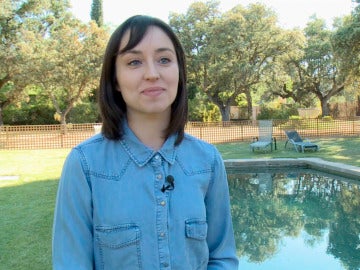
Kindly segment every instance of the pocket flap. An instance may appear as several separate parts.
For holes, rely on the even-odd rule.
[[[119,248],[133,244],[140,240],[140,232],[139,227],[133,224],[126,224],[122,225],[108,227],[108,226],[104,227],[102,226],[96,227],[95,232],[97,241],[98,241],[100,246],[105,246],[111,248]]]
[[[191,238],[199,240],[205,240],[207,236],[207,225],[206,221],[199,220],[195,219],[196,220],[192,219],[193,220],[189,220],[185,221],[186,231],[186,236],[189,238]]]

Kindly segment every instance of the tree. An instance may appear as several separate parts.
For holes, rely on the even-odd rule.
[[[298,53],[294,55],[289,55],[282,65],[287,75],[282,77],[283,81],[276,89],[275,94],[284,97],[291,97],[298,102],[302,99],[301,103],[305,105],[310,105],[312,95],[321,102],[322,116],[330,115],[329,100],[344,90],[346,76],[340,67],[339,60],[334,54],[333,48],[331,44],[331,40],[332,32],[326,28],[325,21],[317,18],[313,16],[304,31],[305,37],[305,43],[299,47],[300,50],[302,46],[302,53]]]
[[[304,50],[306,46],[306,39],[302,31],[296,29],[294,30],[288,30],[283,33],[290,42],[291,40],[291,48],[284,54],[277,57],[273,63],[272,69],[268,70],[265,79],[265,86],[269,91],[264,92],[261,98],[263,102],[270,101],[276,97],[280,97],[284,99],[290,99],[289,104],[291,100],[299,106],[304,106],[306,107],[314,105],[314,96],[310,93],[306,93],[303,89],[300,81],[292,80],[298,76],[298,64],[304,56]]]
[[[34,44],[29,43],[24,46],[23,37],[23,33],[27,31],[32,31],[39,34],[45,35],[48,28],[54,21],[58,17],[70,6],[67,0],[58,1],[48,0],[41,1],[7,0],[1,1],[0,24],[0,61],[3,65],[0,65],[0,125],[3,125],[2,115],[2,111],[8,106],[15,103],[22,98],[24,94],[24,90],[28,83],[27,77],[24,72],[24,67],[31,65],[29,61],[32,49],[28,49]]]
[[[344,69],[348,70],[352,75],[356,76],[360,75],[360,11],[360,4],[354,10],[351,15],[347,17],[341,22],[336,31],[333,35],[331,39],[332,43],[334,47],[334,52],[337,56],[341,58]]]
[[[271,69],[276,58],[290,50],[292,42],[284,35],[282,30],[276,26],[277,17],[271,10],[260,4],[253,4],[246,9],[239,5],[224,14],[219,13],[217,2],[211,1],[206,3],[196,2],[192,4],[185,15],[171,14],[170,19],[170,24],[176,31],[183,43],[187,54],[188,65],[191,81],[195,83],[202,92],[206,93],[210,101],[214,103],[220,110],[223,121],[228,121],[230,117],[230,106],[235,104],[241,94],[246,95],[249,116],[252,112],[252,95],[256,85],[260,84],[264,79],[265,72]]]
[[[48,97],[44,92],[43,89],[35,85],[30,85],[25,88],[26,95],[22,99],[15,103],[10,105],[4,109],[4,122],[8,124],[21,125],[26,125],[33,124],[37,125],[46,124],[44,125],[53,124],[57,124],[53,117],[54,108],[51,103]]]
[[[62,124],[66,124],[66,117],[74,106],[84,98],[91,94],[97,88],[102,60],[102,56],[108,36],[104,29],[100,28],[93,21],[88,25],[82,24],[79,20],[69,17],[65,17],[61,20],[59,20],[50,28],[49,37],[44,39],[37,43],[39,50],[34,50],[33,55],[32,62],[34,66],[29,72],[32,76],[32,83],[40,85],[47,94],[56,110],[54,117]],[[35,43],[34,39],[28,39]],[[31,32],[28,36],[32,36]]]
[[[0,67],[0,108],[14,104],[20,96],[26,93],[25,89],[40,89],[42,96],[47,95],[56,110],[54,117],[61,123],[66,124],[66,117],[73,107],[81,102],[83,98],[95,93],[102,60],[102,56],[108,36],[105,30],[99,27],[93,22],[88,25],[84,25],[69,12],[69,4],[67,0],[58,1],[46,0],[40,2],[28,0],[30,1],[5,1],[4,10],[0,18],[1,33],[2,37],[0,44],[2,49],[0,53],[1,60],[7,64]]]
[[[252,4],[245,8],[240,5],[225,13],[213,28],[211,52],[211,65],[209,69],[209,77],[214,78],[213,85],[208,90],[212,97],[212,101],[218,106],[222,112],[223,120],[229,120],[229,111],[232,100],[238,99],[241,94],[245,94],[248,110],[248,116],[252,115],[253,93],[258,89],[260,84],[265,81],[265,76],[269,71],[274,69],[276,60],[291,51],[293,42],[285,35],[283,30],[276,26],[277,18],[276,14],[271,10],[260,4]]]
[[[209,41],[210,29],[214,23],[215,19],[220,16],[220,12],[218,8],[219,3],[215,1],[207,1],[206,3],[202,2],[195,2],[190,5],[186,13],[187,14],[181,14],[171,13],[169,17],[169,24],[177,34],[181,41],[185,51],[187,60],[188,82],[189,88],[193,88],[202,92],[201,94],[192,93],[193,98],[202,97],[194,104],[202,103],[204,107],[207,107],[208,100],[204,100],[205,89],[207,89],[209,82],[208,70],[209,68],[209,56],[207,53],[207,48],[209,45]],[[189,110],[191,115],[193,110],[197,110],[199,107],[192,108],[191,103],[190,103]],[[207,118],[204,113],[203,118]]]
[[[345,78],[339,67],[339,63],[338,58],[335,57],[331,43],[331,31],[326,29],[325,21],[314,17],[313,17],[312,21],[310,21],[305,29],[305,34],[307,41],[307,46],[304,51],[304,56],[298,67],[299,77],[302,87],[306,93],[313,93],[320,100],[322,112],[322,116],[326,116],[330,115],[329,102],[330,98],[338,94],[344,90]]]
[[[21,57],[19,57],[17,44],[19,40],[19,32],[23,25],[21,21],[25,17],[27,13],[31,13],[35,6],[35,4],[31,2],[15,1],[6,0],[1,2],[0,23],[0,62],[2,63],[0,66],[0,125],[3,125],[3,118],[2,113],[5,108],[19,99],[21,95],[22,86],[14,84],[15,77],[21,73],[21,68],[22,64]]]
[[[102,0],[93,0],[92,2],[91,11],[91,15],[90,13],[91,19],[95,21],[99,27],[102,27],[103,25],[103,15]]]
[[[357,96],[358,103],[357,108],[357,115],[360,115],[360,87],[359,89],[360,81],[359,77],[360,75],[360,7],[360,0],[357,1],[358,4],[357,7],[353,10],[351,15],[346,17],[338,23],[337,28],[331,39],[334,50],[334,54],[339,58],[340,66],[342,70],[346,75],[346,91],[351,92],[353,96]]]

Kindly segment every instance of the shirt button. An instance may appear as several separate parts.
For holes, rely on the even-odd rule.
[[[159,160],[160,158],[159,154],[158,156],[157,154],[155,157],[156,160]]]
[[[160,205],[165,206],[166,202],[164,201],[162,201],[161,200]]]
[[[162,231],[160,234],[160,237],[164,237],[165,235],[164,231],[163,233]]]
[[[162,179],[162,175],[161,174],[157,174],[156,176],[157,180],[158,180]]]

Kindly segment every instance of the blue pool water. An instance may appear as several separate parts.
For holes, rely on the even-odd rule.
[[[298,270],[316,270],[320,269],[333,270],[360,270],[360,182],[303,168],[297,168],[290,171],[278,170],[251,172],[252,173],[232,169],[228,170],[229,185],[231,198],[234,229],[238,254],[240,261],[239,269],[254,270],[280,270],[285,269]]]

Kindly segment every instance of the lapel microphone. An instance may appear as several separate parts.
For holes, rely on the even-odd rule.
[[[174,186],[174,181],[175,181],[173,176],[172,175],[168,175],[165,180],[167,184],[165,187],[165,184],[162,186],[161,191],[164,192],[167,190],[170,191],[174,189],[175,185]]]

